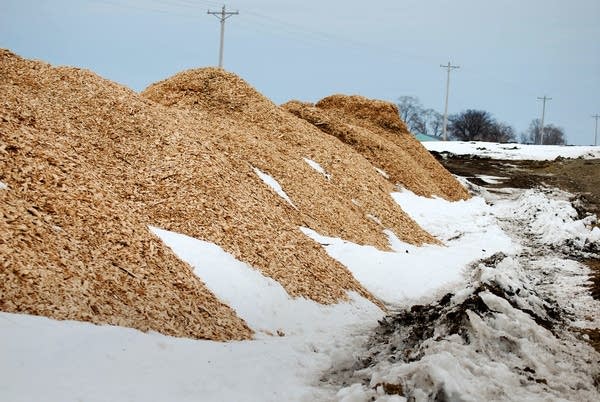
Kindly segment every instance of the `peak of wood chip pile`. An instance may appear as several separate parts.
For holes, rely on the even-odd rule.
[[[134,327],[179,336],[220,340],[251,338],[252,332],[233,310],[219,301],[192,271],[148,230],[149,224],[215,243],[281,284],[291,296],[304,296],[325,304],[344,300],[350,289],[375,300],[342,265],[329,257],[322,247],[301,233],[298,226],[306,226],[321,233],[385,249],[389,246],[382,229],[390,228],[403,240],[415,244],[436,243],[389,198],[394,186],[378,174],[368,160],[343,142],[274,105],[239,78],[218,69],[190,70],[152,86],[141,95],[85,70],[52,66],[24,59],[0,49],[0,179],[9,189],[0,189],[0,310]],[[294,205],[281,198],[256,175],[255,167],[277,179]],[[327,171],[327,176],[311,168],[304,158],[316,161]]]
[[[283,108],[316,126],[321,130],[338,138],[345,143],[351,145],[354,149],[365,157],[375,166],[383,170],[389,175],[392,182],[400,184],[419,195],[430,197],[439,196],[451,201],[470,198],[468,192],[409,132],[405,124],[401,121],[396,105],[382,101],[369,99],[359,96],[333,95],[323,99],[315,105],[296,101],[291,101],[283,105]]]

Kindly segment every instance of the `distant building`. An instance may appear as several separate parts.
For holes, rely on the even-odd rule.
[[[426,134],[416,134],[414,135],[417,140],[421,142],[430,141],[440,141],[440,137],[431,136]]]

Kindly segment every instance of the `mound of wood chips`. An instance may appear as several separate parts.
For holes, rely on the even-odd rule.
[[[402,240],[415,244],[438,242],[407,216],[388,195],[395,187],[376,172],[368,160],[347,144],[273,104],[238,77],[217,69],[190,70],[152,86],[141,95],[85,70],[52,66],[24,59],[0,49],[0,179],[9,189],[1,190],[0,229],[0,310],[128,326],[178,336],[223,340],[248,338],[253,334],[235,312],[217,300],[186,264],[182,263],[147,228],[151,225],[185,234],[217,244],[241,260],[281,283],[290,295],[306,297],[325,304],[344,300],[351,289],[377,302],[354,278],[348,270],[327,255],[323,248],[300,232],[299,226],[306,226],[324,234],[386,249],[390,246],[383,229],[392,229]],[[255,174],[255,167],[276,178],[295,206],[282,199]],[[327,176],[313,169],[304,158],[317,162],[327,171]]]
[[[375,166],[385,171],[393,182],[401,185],[422,196],[439,196],[452,201],[469,198],[468,192],[409,132],[405,124],[401,121],[396,105],[382,101],[369,99],[359,96],[333,95],[323,99],[315,105],[292,100],[282,106],[286,110],[314,125],[324,132],[332,135],[351,146],[370,161]]]
[[[289,196],[297,209],[292,207],[282,199],[277,200],[287,211],[287,218],[295,225],[307,226],[325,235],[339,237],[360,244],[369,244],[384,249],[389,249],[389,242],[382,229],[391,228],[402,240],[415,244],[437,242],[405,214],[389,195],[395,188],[378,174],[369,161],[342,142],[278,107],[237,76],[217,68],[206,68],[186,71],[151,86],[143,92],[142,96],[168,106],[197,113],[207,131],[214,134],[210,141],[225,152],[274,177]],[[329,179],[306,163],[304,157],[317,162],[330,175]],[[257,265],[264,270],[265,261]]]
[[[175,116],[165,116],[152,110],[132,92],[83,70],[52,67],[43,63],[24,60],[4,50],[0,51],[0,180],[9,187],[0,191],[0,310],[43,315],[59,319],[71,319],[133,327],[144,331],[153,330],[169,335],[220,340],[251,338],[252,332],[233,310],[219,301],[193,273],[189,266],[183,263],[148,230],[149,221],[143,211],[143,204],[135,202],[137,192],[148,190],[133,164],[142,148],[153,148],[162,138],[162,128],[175,127]]]

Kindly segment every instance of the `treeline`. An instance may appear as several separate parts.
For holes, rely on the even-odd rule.
[[[521,133],[518,139],[514,128],[508,124],[497,120],[491,113],[483,110],[468,109],[459,113],[448,116],[447,132],[449,139],[464,141],[482,141],[506,143],[519,141],[523,143],[553,145],[561,145],[566,143],[566,137],[563,129],[551,124],[544,124],[542,140],[540,143],[540,119],[532,120],[527,130]],[[443,130],[443,115],[435,110],[425,108],[416,97],[408,96],[398,98],[398,105],[400,116],[406,123],[410,131],[414,134],[423,134],[441,138]]]

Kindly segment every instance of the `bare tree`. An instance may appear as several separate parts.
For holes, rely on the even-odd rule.
[[[566,144],[566,139],[563,128],[549,124],[544,126],[543,143],[545,145],[562,145]],[[525,143],[536,144],[540,144],[540,126],[541,124],[540,119],[533,119],[530,124],[528,129],[523,133],[521,135],[521,142]]]
[[[449,116],[450,123],[448,129],[449,132],[452,137],[464,141],[482,141],[488,132],[490,132],[494,124],[494,121],[491,115],[487,112],[479,110],[473,110],[469,109],[461,113]]]
[[[479,141],[502,142],[508,142],[515,141],[514,129],[505,123],[497,122],[490,113],[480,110],[474,110],[470,109],[461,113],[453,115],[449,117],[450,123],[448,131],[453,138],[464,141]]]
[[[400,117],[407,125],[409,129],[412,133],[423,133],[426,128],[426,124],[422,117],[423,111],[423,107],[417,97],[409,96],[403,96],[398,99],[398,106]]]
[[[505,143],[512,142],[516,142],[516,137],[514,129],[509,125],[500,122],[496,122],[492,130],[491,134],[486,139],[486,141]]]
[[[432,109],[426,109],[423,113],[423,118],[425,122],[426,126],[426,130],[425,134],[439,137],[442,135],[443,127],[443,115],[440,113]]]
[[[400,117],[407,125],[410,131],[415,134],[425,134],[433,136],[441,136],[442,130],[443,119],[442,115],[433,109],[425,109],[417,97],[409,96],[404,96],[399,98],[397,106],[398,106]]]

